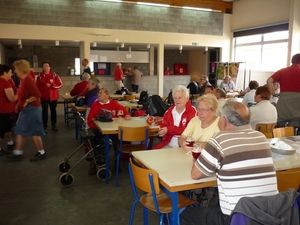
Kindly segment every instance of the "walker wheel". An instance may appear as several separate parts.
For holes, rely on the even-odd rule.
[[[106,168],[100,168],[97,172],[97,178],[102,181],[106,181]],[[108,174],[108,179],[112,178],[111,177],[111,172],[109,169]]]
[[[64,161],[63,161],[59,163],[58,167],[59,171],[63,173],[68,171],[70,168],[71,167],[69,163]]]
[[[60,184],[64,187],[69,187],[73,184],[74,180],[74,178],[72,174],[63,173],[59,178],[59,180]]]

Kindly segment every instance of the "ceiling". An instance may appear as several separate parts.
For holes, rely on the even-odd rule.
[[[90,48],[93,50],[117,50],[118,46],[120,51],[128,51],[130,46],[131,47],[131,51],[147,51],[147,43],[143,44],[139,43],[140,44],[130,43],[124,43],[124,48],[121,48],[121,43],[111,42],[97,42],[97,47],[93,47],[93,43],[90,43]],[[79,47],[79,41],[59,41],[59,46],[55,46],[55,41],[51,40],[25,40],[23,39],[21,40],[23,48],[28,47],[41,47],[45,48],[60,47]],[[0,39],[0,43],[4,45],[5,47],[9,48],[18,46],[18,39]],[[190,46],[182,46],[183,51],[186,50],[198,50],[203,49],[206,47],[204,46],[192,46],[188,45]],[[169,50],[179,50],[179,45],[166,45],[165,44],[164,49]],[[155,49],[158,47],[154,45]]]

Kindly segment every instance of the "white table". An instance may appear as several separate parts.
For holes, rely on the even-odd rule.
[[[118,134],[118,127],[121,126],[136,127],[148,125],[144,117],[132,117],[132,119],[130,120],[126,120],[123,118],[113,118],[113,122],[102,122],[95,120],[94,121],[94,122],[96,126],[99,130],[105,137],[105,147],[106,153],[105,157],[106,173],[106,184],[110,183],[109,182],[108,178],[109,164],[109,134]],[[150,133],[159,131],[159,126],[149,126],[149,131]]]
[[[132,155],[148,168],[157,171],[159,177],[162,190],[166,192],[166,194],[172,198],[172,204],[171,225],[177,224],[178,208],[177,209],[178,197],[178,191],[182,191],[195,189],[205,187],[216,186],[216,176],[195,180],[191,179],[192,157],[190,154],[186,154],[185,150],[181,148],[170,148],[168,149],[153,150],[145,151],[133,152]],[[272,153],[273,155],[274,166],[276,171],[286,170],[300,167],[300,153],[297,152],[292,155],[280,155]],[[279,139],[289,144],[297,144],[297,143],[285,140],[284,138],[267,139],[271,143],[277,142]],[[300,147],[300,141],[299,144],[299,149]]]

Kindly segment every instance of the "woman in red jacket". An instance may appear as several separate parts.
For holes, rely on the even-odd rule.
[[[163,121],[160,127],[161,127],[158,133],[163,139],[162,142],[158,143],[155,147],[155,149],[159,149],[165,147],[179,147],[178,143],[178,139],[183,131],[184,131],[190,120],[197,115],[197,111],[195,107],[194,107],[189,100],[189,90],[185,86],[179,85],[173,89],[172,93],[174,101],[174,105],[168,109],[165,113],[163,117]]]
[[[56,110],[57,104],[57,100],[59,97],[59,90],[62,86],[62,82],[60,78],[56,73],[51,70],[51,63],[48,61],[46,61],[42,63],[43,70],[37,78],[36,82],[38,88],[41,93],[42,115],[43,119],[43,123],[45,131],[47,130],[48,118],[48,105],[50,106],[51,118],[52,130],[57,131],[58,131],[56,124],[57,120],[57,115]]]

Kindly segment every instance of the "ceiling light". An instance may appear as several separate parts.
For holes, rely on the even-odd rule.
[[[55,42],[56,47],[57,45],[58,47],[60,43],[57,39]]]
[[[208,51],[208,47],[205,47],[205,51],[207,52]]]
[[[20,38],[18,41],[18,45],[21,45],[22,44],[22,40]]]
[[[93,47],[97,47],[97,42],[93,42]]]
[[[120,47],[123,48],[125,47],[125,44],[123,43],[122,42]]]
[[[161,4],[153,3],[141,2],[137,2],[137,4],[142,5],[154,6],[163,7],[170,7],[170,5],[166,4]]]
[[[181,8],[186,9],[192,10],[207,11],[212,11],[212,9],[206,8],[202,8],[192,7],[184,6]]]
[[[150,49],[150,44],[147,44],[147,49]]]
[[[179,47],[179,50],[182,50],[183,48],[183,46],[181,44]]]

